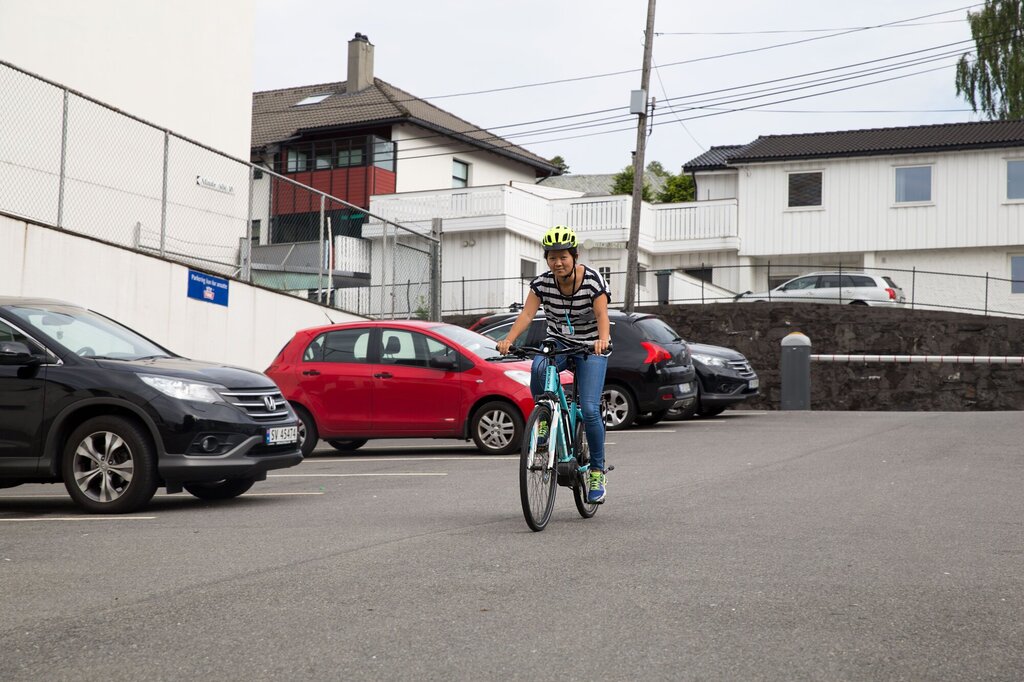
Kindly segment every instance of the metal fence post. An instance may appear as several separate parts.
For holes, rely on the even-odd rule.
[[[705,286],[704,288],[705,281],[703,276],[703,272],[705,268],[705,264],[702,260],[701,265],[701,275],[700,279],[701,283],[701,302],[704,306],[706,302],[705,299]]]
[[[811,340],[801,332],[792,332],[781,340],[781,410],[810,410],[810,370]]]
[[[771,300],[771,294],[772,290],[771,281],[771,262],[769,259],[767,262],[766,280],[767,284],[766,288],[768,295],[769,303]]]
[[[255,183],[255,166],[250,166],[248,170],[248,210],[246,232],[246,239],[247,243],[246,252],[246,256],[243,262],[242,277],[243,281],[252,282],[252,266],[251,262],[252,258],[253,218],[253,210]]]
[[[989,287],[989,274],[987,271],[985,274],[985,296],[984,313],[986,317],[988,314],[988,309]]]
[[[431,225],[431,236],[433,240],[431,247],[430,279],[431,283],[430,319],[438,322],[442,320],[442,245],[441,241],[442,237],[443,225],[441,218],[433,218]]]
[[[912,276],[911,299],[911,309],[914,309],[915,305],[916,279],[916,264],[912,268]]]
[[[462,301],[462,314],[465,315],[466,302],[465,277],[464,275],[461,279]]]
[[[320,198],[319,225],[319,241],[318,278],[317,283],[318,287],[317,296],[318,303],[323,303],[324,279],[324,259],[325,254],[324,249],[325,227],[325,196],[321,193]]]
[[[63,229],[64,225],[64,206],[66,174],[67,145],[68,125],[69,92],[63,88],[63,103],[62,126],[61,149],[58,204],[57,227]]]
[[[161,216],[160,239],[160,247],[159,252],[162,259],[166,257],[167,208],[168,198],[169,147],[170,134],[165,128],[164,133],[164,150],[163,159],[162,182]]]

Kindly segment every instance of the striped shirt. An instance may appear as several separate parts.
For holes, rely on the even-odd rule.
[[[584,265],[582,282],[578,281],[575,293],[570,296],[562,294],[557,285],[554,274],[549,270],[532,280],[530,288],[539,298],[544,309],[548,335],[582,341],[594,341],[598,339],[598,330],[593,303],[598,296],[605,295],[611,302],[611,295],[606,283],[598,272]]]

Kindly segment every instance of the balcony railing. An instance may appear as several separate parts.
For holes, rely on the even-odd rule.
[[[568,225],[579,233],[614,232],[628,231],[631,215],[631,199],[627,196],[586,197],[563,199],[546,199],[510,186],[490,186],[484,187],[407,193],[373,197],[370,210],[395,221],[428,221],[434,217],[451,220],[487,216],[501,216],[542,227],[558,224]],[[640,236],[654,242],[673,242],[737,238],[737,200],[721,200],[680,204],[644,204],[641,213]],[[494,223],[493,229],[499,229],[508,223]]]

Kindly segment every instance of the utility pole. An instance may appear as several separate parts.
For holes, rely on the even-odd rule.
[[[642,106],[636,112],[638,116],[636,149],[634,153],[634,178],[629,236],[627,243],[627,261],[626,284],[623,309],[627,312],[633,312],[638,269],[638,248],[644,174],[644,162],[648,120],[648,96],[654,36],[655,10],[656,0],[648,0],[647,21],[646,26],[641,84]]]

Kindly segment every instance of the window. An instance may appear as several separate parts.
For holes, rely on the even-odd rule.
[[[645,288],[647,287],[647,274],[648,270],[646,265],[638,264],[637,275],[637,282],[638,286]]]
[[[469,186],[469,164],[458,160],[453,160],[452,173],[452,188],[461,188]]]
[[[307,166],[308,152],[295,149],[288,149],[287,154],[287,172],[293,173],[307,170]]]
[[[34,355],[45,355],[43,348],[21,333],[0,320],[0,342],[16,342],[24,344],[28,347],[30,352]]]
[[[818,289],[833,288],[840,288],[840,276],[836,274],[836,275],[822,275],[817,286]],[[844,284],[848,284],[844,282]]]
[[[788,178],[788,206],[792,208],[799,207],[818,207],[822,205],[822,172],[813,172],[789,173]]]
[[[306,349],[303,356],[303,362],[360,363],[367,363],[367,353],[368,343],[372,329],[361,328],[332,331],[319,335]]]
[[[378,138],[374,138],[374,154],[373,165],[380,168],[393,172],[395,168],[395,142]]]
[[[337,166],[341,168],[363,166],[363,151],[362,147],[348,147],[343,149],[339,148],[337,159]]]
[[[786,291],[810,289],[813,289],[816,285],[818,278],[817,276],[809,276],[796,279],[783,286],[782,290]]]
[[[1007,161],[1007,199],[1012,200],[1024,200],[1024,160]]]
[[[522,280],[531,280],[536,277],[537,264],[535,261],[527,259],[521,259],[520,276]]]
[[[260,244],[261,238],[261,219],[254,219],[250,222],[252,223],[251,230],[251,240],[252,244],[256,245]]]
[[[330,93],[326,94],[318,94],[309,96],[301,100],[294,105],[296,106],[302,106],[314,104],[322,102],[330,97]]]
[[[858,275],[843,275],[843,286],[854,287],[875,287],[876,285],[874,279],[868,276]]]
[[[895,203],[930,202],[932,197],[931,188],[931,166],[916,166],[912,167],[895,167]]]
[[[611,266],[601,266],[596,269],[604,281],[606,286],[610,288],[611,286],[610,278],[612,273],[611,272]]]
[[[1024,256],[1011,256],[1011,284],[1011,293],[1018,294],[1024,294]]]
[[[315,167],[317,170],[328,169],[332,168],[333,145],[331,141],[325,142],[317,142],[315,146]]]

